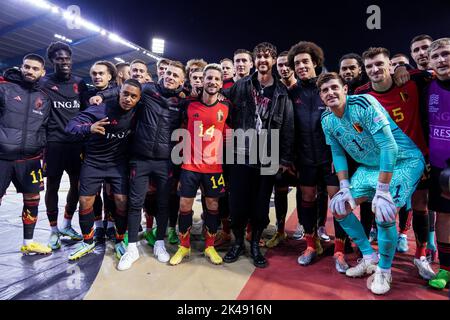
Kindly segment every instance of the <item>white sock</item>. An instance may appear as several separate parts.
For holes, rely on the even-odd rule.
[[[108,230],[109,228],[113,228],[114,227],[114,223],[115,222],[109,221],[108,220],[107,225]]]
[[[63,226],[62,224],[63,229],[67,228],[71,226],[71,219],[68,219],[64,218],[63,221]]]
[[[101,220],[97,220],[99,221],[95,221],[95,227],[98,228],[104,228],[103,221]]]
[[[137,252],[137,244],[136,242],[130,243],[132,242],[129,242],[127,247],[127,251]]]
[[[165,245],[164,240],[157,240],[155,243],[155,247],[165,247]]]
[[[366,260],[368,260],[374,262],[378,262],[378,256],[376,252],[371,253],[373,254],[367,255],[363,255],[363,259]]]
[[[391,274],[391,268],[387,269],[379,268],[381,267],[377,266],[377,272],[381,272]]]
[[[23,245],[26,246],[27,246],[33,242],[33,239],[24,239],[23,241]]]
[[[59,231],[57,226],[53,226],[52,225],[51,230],[53,233],[57,233]]]

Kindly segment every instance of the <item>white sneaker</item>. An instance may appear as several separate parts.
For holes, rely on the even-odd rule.
[[[292,236],[294,238],[292,239],[299,240],[303,239],[304,235],[304,230],[303,226],[299,223],[297,223],[296,231],[295,231]]]
[[[374,273],[376,270],[377,265],[378,261],[373,259],[358,259],[358,264],[354,267],[352,267],[346,270],[346,276],[351,277],[360,277]]]
[[[392,280],[392,276],[391,273],[387,272],[383,272],[378,270],[376,270],[375,274],[374,274],[368,278],[367,282],[367,286],[374,294],[381,295],[387,293],[390,289]]]
[[[414,258],[414,261],[413,259],[414,264],[417,268],[421,277],[426,280],[429,280],[435,277],[435,273],[432,269],[430,265],[430,264],[425,256],[421,256],[420,259]]]
[[[167,263],[170,259],[170,256],[165,247],[164,240],[159,240],[155,242],[154,249],[153,251],[155,256],[158,260],[159,261],[163,263]]]
[[[121,257],[117,267],[118,270],[123,271],[131,268],[132,264],[139,258],[139,253],[137,249],[131,250],[128,248],[125,254]]]
[[[331,240],[329,236],[326,232],[326,228],[324,226],[320,226],[322,227],[319,227],[317,232],[318,236],[322,241],[326,242],[330,242],[330,240]]]

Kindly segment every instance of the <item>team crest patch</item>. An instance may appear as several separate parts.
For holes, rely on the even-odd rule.
[[[217,113],[217,120],[218,122],[222,122],[224,118],[224,115],[222,110],[219,110]]]
[[[363,129],[359,123],[353,123],[353,128],[359,133],[360,133],[364,130]]]
[[[43,103],[42,99],[38,97],[35,101],[35,110],[40,110],[42,108],[43,104]]]
[[[76,94],[79,94],[78,84],[76,83],[73,84],[73,89]]]
[[[407,102],[409,97],[408,93],[404,92],[400,92],[400,95],[403,102]]]

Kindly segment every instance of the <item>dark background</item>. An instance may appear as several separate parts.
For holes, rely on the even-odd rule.
[[[302,40],[314,41],[324,49],[327,69],[336,69],[339,57],[348,52],[361,53],[370,46],[384,46],[391,50],[392,54],[401,52],[409,55],[409,42],[415,35],[426,33],[435,38],[450,36],[450,0],[390,1],[341,0],[337,1],[304,0],[290,1],[182,1],[142,1],[130,0],[118,1],[96,0],[60,0],[53,2],[64,8],[72,4],[80,6],[83,17],[110,31],[114,31],[128,40],[136,43],[145,48],[151,49],[151,39],[158,36],[166,40],[166,46],[164,56],[184,62],[191,58],[203,58],[209,62],[216,62],[225,57],[231,58],[235,49],[244,48],[251,51],[256,44],[263,41],[268,41],[276,45],[279,52],[287,50],[295,43]],[[370,15],[366,13],[367,7],[373,3],[381,7],[381,30],[369,30],[366,26],[366,22]]]

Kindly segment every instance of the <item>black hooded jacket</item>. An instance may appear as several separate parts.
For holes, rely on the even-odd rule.
[[[23,80],[21,72],[16,69],[8,69],[4,75],[4,80],[0,80],[0,159],[5,160],[20,160],[32,158],[40,155],[46,143],[46,128],[49,117],[51,106],[49,98],[39,87],[37,83],[29,83]]]
[[[172,150],[175,143],[171,141],[172,132],[181,126],[183,112],[186,102],[180,95],[182,91],[181,87],[177,90],[166,90],[161,81],[158,83],[147,83],[143,85],[141,98],[137,113],[137,121],[136,130],[133,138],[131,152],[134,157],[149,159],[170,159]],[[100,92],[99,95],[104,99],[108,99],[119,94],[119,88]]]

